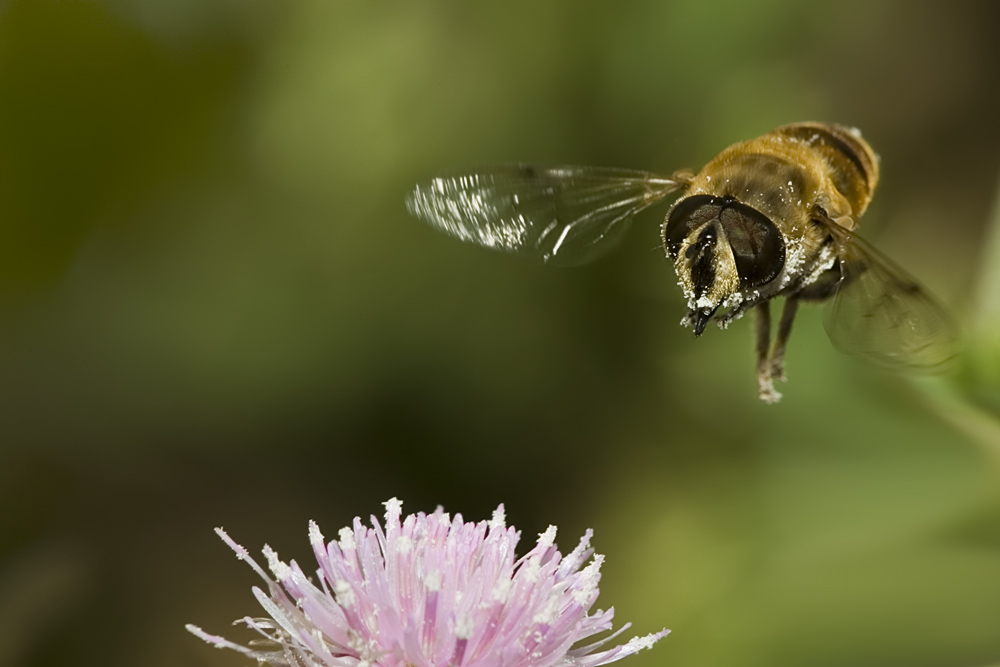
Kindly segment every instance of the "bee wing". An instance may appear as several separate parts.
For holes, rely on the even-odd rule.
[[[857,235],[831,222],[831,230],[840,246],[840,281],[836,293],[827,306],[824,315],[824,325],[833,344],[840,351],[866,357],[884,365],[921,371],[943,370],[956,355],[958,346],[958,328],[947,309],[902,268]]]
[[[687,185],[689,178],[682,175],[662,176],[647,172],[606,168],[565,166],[544,168],[516,164],[487,167],[431,179],[416,186],[405,201],[409,212],[444,233],[467,242],[556,265],[577,265],[593,260],[614,246],[626,232],[633,216],[646,208],[662,201],[671,193]]]

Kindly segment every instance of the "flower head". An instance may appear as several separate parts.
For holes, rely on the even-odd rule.
[[[356,517],[352,528],[342,528],[338,540],[327,543],[315,523],[310,523],[310,538],[319,566],[313,583],[294,561],[284,564],[267,545],[263,550],[271,576],[219,528],[220,537],[267,582],[267,591],[254,587],[253,592],[271,618],[241,620],[265,638],[268,648],[245,648],[188,624],[186,629],[217,647],[234,649],[260,661],[286,667],[597,667],[650,647],[670,631],[665,630],[599,651],[629,625],[600,641],[583,646],[574,645],[612,627],[613,609],[588,613],[596,600],[603,556],[592,554],[589,529],[572,552],[563,558],[555,545],[555,525],[540,535],[534,548],[518,560],[514,555],[520,532],[506,526],[502,504],[489,522],[465,523],[460,514],[452,518],[440,508],[430,515],[419,513],[401,518],[401,502],[393,498],[386,503],[385,528],[372,516],[370,529]]]

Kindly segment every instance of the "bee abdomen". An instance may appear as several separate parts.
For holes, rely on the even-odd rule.
[[[854,216],[861,216],[869,203],[878,180],[878,158],[874,152],[858,131],[843,126],[813,122],[787,125],[776,129],[773,133],[785,135],[801,141],[820,153],[821,157],[831,166],[830,175],[835,187],[850,202]]]

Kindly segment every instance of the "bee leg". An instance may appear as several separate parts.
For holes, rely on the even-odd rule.
[[[765,301],[755,306],[756,316],[755,326],[757,349],[757,374],[760,399],[768,403],[777,403],[782,395],[774,389],[769,356],[770,346],[770,316],[769,303]]]
[[[797,295],[786,297],[773,349],[770,355],[770,373],[773,378],[782,381],[786,380],[784,365],[785,352],[793,321],[797,312],[799,299]]]

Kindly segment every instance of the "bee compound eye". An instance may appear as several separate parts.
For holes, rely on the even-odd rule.
[[[742,289],[750,289],[762,286],[777,277],[784,266],[786,254],[785,244],[781,233],[771,220],[755,209],[744,204],[733,202],[720,213],[720,220],[733,254]]]
[[[701,227],[706,223],[717,218],[725,205],[724,199],[708,195],[695,195],[680,200],[674,205],[667,217],[664,234],[664,241],[666,248],[672,259],[676,260],[685,239],[694,231]]]

